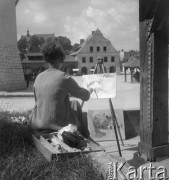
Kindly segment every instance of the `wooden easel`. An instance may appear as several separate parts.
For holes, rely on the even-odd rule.
[[[110,97],[109,99],[109,103],[111,114],[112,119],[113,123],[114,130],[117,144],[119,153],[119,156],[122,157],[120,145],[118,137],[117,131],[117,129],[121,140],[122,145],[124,146],[124,145],[121,134],[119,125],[118,124],[114,109],[111,99]],[[94,75],[96,71],[98,66],[99,66],[100,70],[100,73],[106,74],[105,73],[103,59],[104,58],[97,58],[97,65],[96,63],[93,73]],[[83,107],[84,101],[82,101],[81,107]]]

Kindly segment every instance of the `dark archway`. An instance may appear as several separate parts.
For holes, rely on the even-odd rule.
[[[87,74],[87,68],[85,67],[83,67],[82,66],[81,71],[82,76],[83,74]]]
[[[116,71],[116,67],[115,66],[111,66],[109,70],[110,73],[115,73]]]

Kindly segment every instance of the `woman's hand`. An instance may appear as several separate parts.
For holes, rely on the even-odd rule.
[[[91,94],[94,90],[92,88],[88,88],[89,93]]]

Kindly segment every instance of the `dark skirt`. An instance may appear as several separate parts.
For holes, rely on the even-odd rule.
[[[87,125],[87,122],[85,122],[85,118],[84,120],[82,110],[80,104],[77,100],[74,100],[69,103],[71,103],[71,107],[72,113],[73,113],[75,117],[74,119],[76,120],[75,125],[76,125],[79,132],[86,138],[88,138],[90,135]]]
[[[68,111],[67,116],[64,123],[61,125],[67,126],[69,124],[73,124],[77,126],[77,130],[82,134],[82,136],[88,139],[90,136],[90,135],[87,125],[87,119],[83,118],[83,115],[82,110],[80,104],[77,100],[72,100],[74,101],[65,100],[68,102],[66,102],[69,108],[68,109],[69,113]],[[30,125],[32,120],[32,119],[36,118],[37,108],[36,106],[35,106],[32,111],[31,115],[30,116]],[[49,133],[53,132],[53,130],[47,129],[35,129],[39,131],[43,131],[45,133]]]

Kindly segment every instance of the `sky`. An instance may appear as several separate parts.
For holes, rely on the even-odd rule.
[[[138,0],[20,0],[16,8],[17,26],[17,35],[18,39],[23,35],[25,35],[28,28],[31,35],[36,34],[53,33],[57,36],[66,36],[71,40],[72,44],[80,42],[80,39],[86,39],[91,33],[93,31],[99,28],[105,37],[109,39],[113,45],[117,50],[139,50],[139,9]]]

